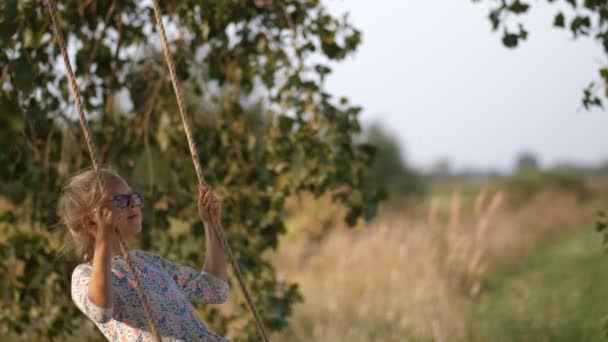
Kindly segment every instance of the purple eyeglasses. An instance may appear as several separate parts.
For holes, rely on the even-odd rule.
[[[136,192],[134,192],[130,194],[121,194],[115,195],[114,194],[113,199],[115,203],[118,208],[124,208],[128,207],[131,199],[132,199],[137,206],[141,207],[143,206],[143,202],[142,198],[140,194]]]

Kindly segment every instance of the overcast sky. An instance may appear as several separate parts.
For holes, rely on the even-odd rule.
[[[599,80],[598,68],[607,60],[600,44],[589,39],[573,40],[570,31],[551,28],[555,13],[566,8],[566,17],[570,18],[571,10],[564,6],[536,2],[528,14],[511,18],[510,28],[522,21],[529,33],[528,39],[516,49],[507,49],[502,45],[500,32],[492,32],[487,10],[495,1],[474,4],[469,0],[399,1],[329,0],[325,3],[332,14],[341,15],[348,10],[351,22],[363,32],[363,43],[353,56],[333,66],[333,72],[326,82],[330,92],[338,96],[347,96],[353,103],[364,107],[362,122],[379,121],[401,141],[407,162],[425,169],[438,159],[447,157],[457,169],[470,168],[510,170],[518,153],[522,151],[531,151],[537,154],[542,165],[548,166],[563,160],[592,163],[608,159],[608,112],[595,109],[588,113],[581,106],[582,90],[591,80]]]

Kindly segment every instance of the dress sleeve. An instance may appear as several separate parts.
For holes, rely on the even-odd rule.
[[[71,292],[72,299],[78,308],[87,316],[96,323],[106,323],[112,319],[113,313],[113,305],[109,308],[103,308],[97,305],[90,300],[88,294],[89,282],[92,271],[91,266],[81,264],[76,267],[72,273]]]
[[[198,271],[190,267],[175,263],[154,254],[143,252],[155,262],[159,264],[171,277],[187,296],[188,300],[192,302],[216,304],[224,303],[227,300],[229,292],[229,286],[227,282],[211,274],[204,271]]]

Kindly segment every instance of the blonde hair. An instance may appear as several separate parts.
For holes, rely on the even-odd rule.
[[[66,227],[70,234],[76,254],[86,262],[91,260],[93,256],[95,239],[84,227],[81,220],[81,216],[91,211],[100,204],[103,194],[100,188],[97,180],[97,176],[93,168],[89,168],[81,171],[68,179],[62,189],[58,204],[59,217],[62,225]],[[112,177],[120,177],[116,172],[109,168],[101,166],[100,171],[104,181]]]

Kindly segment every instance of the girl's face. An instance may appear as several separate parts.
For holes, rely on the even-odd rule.
[[[127,240],[141,231],[142,227],[142,219],[141,210],[137,202],[142,198],[137,198],[138,195],[133,193],[133,191],[127,183],[121,177],[107,177],[105,182],[106,192],[103,200],[107,200],[118,208],[118,212],[120,215],[118,226],[125,240]]]

